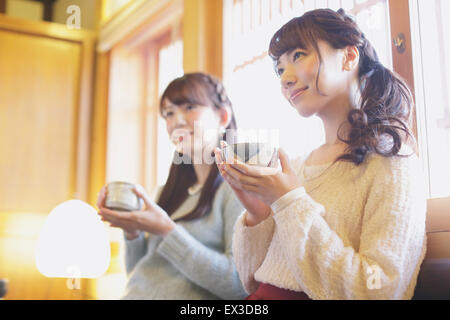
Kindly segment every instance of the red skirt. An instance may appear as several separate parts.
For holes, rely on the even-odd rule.
[[[312,300],[303,292],[298,292],[286,289],[279,288],[269,284],[261,283],[256,291],[244,299],[247,300]]]

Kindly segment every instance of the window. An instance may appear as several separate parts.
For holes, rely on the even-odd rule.
[[[307,11],[317,8],[328,7],[336,10],[342,7],[355,16],[364,32],[376,48],[382,62],[388,67],[392,68],[389,21],[389,8],[386,0],[261,0],[224,0],[224,83],[234,107],[239,128],[273,132],[278,130],[280,146],[284,148],[291,157],[305,154],[324,142],[324,134],[321,120],[315,117],[307,119],[300,117],[297,113],[282,96],[279,82],[273,70],[273,64],[267,53],[268,46],[271,38],[275,31],[292,18],[300,15]]]
[[[416,91],[416,99],[418,119],[418,127],[421,157],[428,176],[430,198],[450,196],[450,93],[450,22],[447,16],[450,11],[450,1],[446,0],[422,1],[415,0],[411,2],[413,38],[413,49]]]
[[[179,40],[160,50],[159,55],[159,71],[158,98],[158,102],[163,92],[172,80],[183,75],[183,48],[182,41]],[[173,143],[170,140],[166,128],[165,120],[159,115],[159,103],[158,106],[158,131],[157,166],[157,185],[162,185],[166,182],[170,167],[171,166],[174,149]]]
[[[166,86],[175,78],[183,75],[183,44],[178,33],[172,28],[132,50],[120,47],[113,49],[111,63],[111,87],[109,101],[107,155],[107,181],[127,181],[141,184],[150,195],[155,191],[155,187],[164,183],[167,177],[173,154],[173,146],[169,139],[166,129],[165,122],[160,115],[159,108],[159,99]]]

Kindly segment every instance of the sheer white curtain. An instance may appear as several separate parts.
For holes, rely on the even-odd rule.
[[[159,53],[159,57],[158,96],[161,97],[162,93],[172,80],[183,75],[183,44],[182,40],[177,40],[161,50]],[[169,138],[166,128],[166,124],[164,119],[158,115],[158,132],[157,173],[157,185],[162,185],[166,182],[173,155],[174,147]]]
[[[413,50],[416,90],[416,97],[418,120],[418,127],[421,157],[428,175],[430,198],[450,196],[450,81],[450,21],[448,17],[450,10],[450,1],[446,0],[420,1],[421,0],[412,1]]]
[[[297,114],[281,94],[280,83],[274,72],[272,60],[267,56],[268,45],[271,37],[281,26],[292,18],[298,16],[311,9],[328,7],[336,10],[342,7],[356,16],[362,28],[377,50],[383,63],[391,68],[392,64],[390,40],[388,8],[386,0],[285,0],[224,0],[224,83],[232,101],[240,128],[268,131],[278,130],[280,146],[284,148],[291,157],[307,154],[312,149],[324,142],[324,134],[321,121],[315,117],[304,119]]]

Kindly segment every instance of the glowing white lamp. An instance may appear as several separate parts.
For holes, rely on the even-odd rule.
[[[77,200],[69,200],[58,205],[50,212],[38,238],[36,247],[35,258],[36,266],[40,273],[47,277],[66,278],[97,278],[104,274],[109,266],[110,262],[110,251],[109,236],[103,223],[94,208],[83,201]]]

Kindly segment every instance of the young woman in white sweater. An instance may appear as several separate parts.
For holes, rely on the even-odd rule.
[[[165,90],[161,98],[160,109],[162,116],[165,120],[168,133],[177,148],[166,184],[158,190],[155,202],[142,189],[134,191],[145,201],[145,206],[141,211],[125,212],[115,211],[104,207],[107,186],[102,188],[98,200],[99,214],[114,227],[123,228],[126,238],[126,270],[129,277],[123,299],[242,299],[245,294],[233,261],[231,246],[233,227],[237,218],[244,209],[229,186],[223,180],[215,164],[213,150],[224,137],[225,129],[236,129],[236,124],[231,103],[221,82],[213,76],[201,73],[190,73],[172,81]]]
[[[352,18],[342,10],[318,9],[293,19],[276,32],[270,43],[269,54],[273,58],[283,94],[302,117],[318,116],[324,123],[326,142],[306,157],[291,162],[283,151],[278,152],[282,169],[275,175],[261,175],[257,168],[240,163],[224,163],[220,155],[220,149],[216,149],[216,159],[222,175],[231,186],[247,210],[237,220],[233,241],[233,251],[238,272],[250,299],[410,299],[413,295],[417,277],[426,249],[425,225],[426,209],[426,193],[418,159],[413,149],[406,144],[413,140],[408,128],[413,103],[410,92],[404,81],[381,64],[374,49]]]

